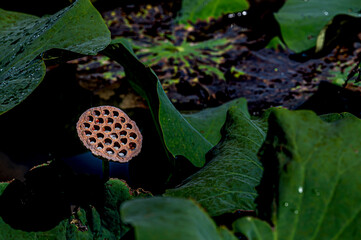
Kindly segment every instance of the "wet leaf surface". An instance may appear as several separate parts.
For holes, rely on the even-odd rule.
[[[45,67],[44,63],[41,59],[43,53],[48,50],[54,48],[63,49],[83,54],[95,54],[102,49],[110,42],[109,33],[100,15],[88,0],[78,0],[72,5],[51,16],[40,18],[33,16],[20,13],[7,11],[0,9],[0,39],[2,43],[0,50],[2,54],[0,58],[0,79],[1,83],[0,94],[0,114],[5,112],[12,108],[28,97],[33,90],[40,84],[45,74]]]
[[[361,129],[361,123],[359,119],[351,115],[337,115],[333,117],[325,117],[329,122],[324,121],[311,111],[296,111],[292,112],[284,109],[278,109],[273,111],[269,118],[269,132],[261,153],[261,158],[264,168],[264,174],[259,187],[258,209],[261,217],[273,223],[274,228],[264,222],[254,218],[244,218],[235,222],[235,229],[242,232],[250,239],[341,239],[359,239],[360,235],[358,230],[360,223],[360,204],[361,196],[358,191],[361,180],[357,171],[361,163],[359,155],[361,150],[361,145],[359,139],[359,133]]]
[[[302,52],[316,46],[316,41],[320,41],[321,38],[317,39],[322,29],[322,28],[326,26],[332,18],[339,14],[346,14],[361,17],[358,13],[361,9],[359,0],[349,0],[341,2],[336,0],[327,1],[311,1],[307,0],[303,1],[293,0],[288,0],[282,8],[275,15],[280,24],[281,29],[281,33],[285,41],[289,48],[296,52]]]
[[[178,21],[179,21],[185,24],[189,21],[194,22],[200,19],[202,20],[206,20],[211,17],[216,18],[228,13],[234,14],[234,12],[239,12],[248,9],[249,5],[249,2],[245,0],[225,0],[221,1],[215,0],[211,0],[206,2],[201,0],[183,0],[182,3],[182,7]]]

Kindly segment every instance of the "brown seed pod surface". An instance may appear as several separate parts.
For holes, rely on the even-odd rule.
[[[130,159],[139,154],[142,146],[142,136],[135,122],[130,119],[123,111],[115,107],[109,106],[100,106],[98,107],[90,108],[81,115],[77,124],[77,129],[78,135],[85,146],[96,156],[113,161],[120,162],[128,162]]]

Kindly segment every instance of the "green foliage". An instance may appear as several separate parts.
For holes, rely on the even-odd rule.
[[[226,120],[227,111],[232,107],[236,107],[243,112],[247,112],[247,102],[245,98],[241,98],[229,102],[218,107],[205,109],[197,113],[189,114],[183,114],[183,117],[199,132],[211,143],[215,146],[221,139],[221,129],[222,125]]]
[[[132,224],[137,239],[223,239],[236,240],[235,232],[241,232],[250,239],[360,239],[361,179],[358,172],[360,165],[361,144],[359,140],[361,121],[350,114],[330,114],[319,117],[309,111],[290,111],[283,109],[268,110],[262,118],[254,118],[250,116],[244,99],[235,100],[217,108],[209,109],[193,114],[180,114],[169,100],[153,70],[139,61],[130,44],[123,40],[118,40],[109,45],[103,52],[123,65],[128,79],[133,88],[145,98],[150,108],[159,137],[170,160],[179,155],[186,157],[195,167],[202,167],[208,159],[207,164],[174,189],[168,189],[164,197],[154,197],[145,199],[133,198],[150,196],[150,194],[133,191],[123,181],[112,179],[101,186],[101,203],[80,202],[81,207],[67,219],[59,221],[57,226],[47,231],[30,232],[16,229],[8,224],[0,216],[0,239],[120,239],[124,236]],[[39,18],[28,15],[0,10],[0,37],[2,41],[0,63],[0,114],[14,107],[27,97],[43,79],[45,72],[45,65],[41,57],[48,49],[59,48],[83,54],[94,54],[104,48],[109,42],[109,34],[99,14],[87,0],[78,0],[71,6],[49,17]],[[277,16],[281,26],[282,34],[289,46],[296,51],[302,51],[315,45],[317,35],[325,24],[336,15],[342,13],[354,13],[361,7],[355,1],[349,0],[342,4],[335,1],[321,2],[288,0]],[[194,44],[184,42],[179,46],[174,46],[169,42],[140,51],[148,65],[172,56],[185,63],[188,56],[201,54],[203,50],[225,45],[224,39]],[[245,1],[192,1],[184,0],[181,21],[218,16],[228,11],[234,12],[249,7]],[[239,218],[233,225],[232,232],[225,227],[217,227],[211,217],[234,212],[238,210],[255,210],[257,202],[257,216],[267,221],[251,217]],[[0,196],[4,193],[11,183],[0,183]],[[218,74],[217,69],[204,65],[202,69]],[[70,191],[55,196],[62,196],[76,194]],[[207,56],[217,62],[218,56]],[[243,74],[238,69],[232,69],[238,74]],[[310,40],[306,37],[310,34],[315,36]],[[61,190],[67,189],[59,182]],[[206,209],[207,214],[197,203]],[[173,198],[167,196],[175,196],[184,198]],[[58,177],[56,182],[65,178]],[[36,169],[45,169],[46,165]]]
[[[204,165],[205,161],[205,155],[214,145],[208,140],[194,127],[185,118],[192,119],[192,123],[199,127],[203,119],[197,119],[189,115],[185,117],[177,111],[166,95],[157,77],[151,69],[140,62],[132,51],[130,45],[123,38],[112,43],[107,49],[103,51],[106,55],[120,63],[125,69],[126,74],[131,84],[135,90],[147,100],[149,106],[157,129],[160,137],[166,149],[173,157],[181,155],[187,158],[195,166],[200,167]],[[199,131],[217,133],[225,121],[214,124],[207,124]],[[214,109],[215,112],[220,111],[220,114],[215,114],[215,117],[225,113],[224,107]]]
[[[137,240],[156,240],[160,239],[165,240],[171,240],[176,238],[178,240],[220,240],[221,238],[216,226],[210,217],[192,201],[186,199],[153,197],[153,198],[130,201],[125,202],[122,206],[121,213],[123,221],[134,226],[135,230],[135,235]]]
[[[40,18],[25,14],[7,11],[0,9],[0,49],[1,54],[0,59],[0,114],[5,112],[14,107],[30,95],[33,91],[41,82],[45,74],[45,65],[40,57],[45,51],[55,48],[71,51],[82,54],[95,54],[107,46],[110,41],[110,33],[98,11],[94,8],[88,0],[79,0],[70,6],[51,16]]]
[[[145,46],[139,46],[135,43],[133,44],[134,50],[137,50],[137,54],[139,57],[146,65],[153,66],[157,64],[161,61],[167,61],[172,58],[174,60],[173,64],[176,66],[183,66],[192,69],[195,65],[189,61],[197,61],[197,67],[205,72],[208,76],[216,75],[220,79],[225,80],[224,73],[217,68],[210,66],[212,62],[220,63],[222,58],[221,54],[230,49],[231,47],[226,39],[223,38],[219,39],[213,39],[201,42],[193,42],[183,41],[180,46],[175,46],[174,43],[168,40],[162,41],[158,44],[152,44]]]
[[[205,20],[211,17],[217,18],[222,15],[227,13],[231,13],[248,9],[249,5],[246,0],[221,0],[223,1],[217,0],[183,0],[182,3],[181,13],[178,21],[182,23],[186,23],[189,21],[194,22],[200,19]]]
[[[323,1],[303,0],[305,1],[297,0],[287,0],[282,8],[275,14],[276,18],[280,25],[282,36],[289,48],[297,52],[303,51],[315,46],[317,41],[322,41],[323,36],[319,34],[324,27],[338,14],[346,14],[358,16],[357,12],[361,10],[361,6],[359,0],[351,0],[341,1],[335,0]]]
[[[356,73],[356,71],[360,71],[361,67],[356,65],[355,67],[350,66],[343,69],[339,67],[337,67],[329,72],[329,73],[333,75],[329,77],[329,80],[331,80],[333,84],[340,85],[338,86],[343,86],[347,83],[351,84],[358,87],[361,87],[360,76],[361,76],[360,73]],[[356,76],[353,76],[349,78],[350,74],[354,71]],[[349,79],[349,80],[346,79],[350,78]]]
[[[264,175],[259,190],[260,195],[258,208],[268,220],[273,222],[273,228],[266,223],[253,218],[239,219],[235,224],[235,230],[244,233],[250,240],[257,239],[360,239],[360,208],[361,197],[359,189],[361,182],[359,175],[361,144],[359,140],[359,134],[361,130],[361,123],[359,119],[349,114],[325,118],[331,122],[325,122],[312,112],[308,111],[290,111],[283,109],[273,111],[269,118],[269,132],[262,152],[261,159],[264,166]]]
[[[104,205],[97,208],[90,206],[90,211],[80,207],[79,210],[68,219],[63,220],[54,228],[48,231],[29,232],[15,229],[3,221],[3,220],[0,216],[0,239],[31,239],[38,240],[55,239],[59,240],[74,239],[90,239],[119,239],[127,232],[129,228],[123,224],[120,215],[120,207],[123,202],[138,196],[137,192],[133,191],[123,182],[117,179],[111,179],[105,184],[104,195]],[[7,183],[0,183],[0,194],[4,188],[10,184]],[[144,197],[147,195],[140,195],[140,197]]]
[[[256,194],[255,186],[259,184],[263,169],[257,157],[257,154],[266,136],[267,123],[268,113],[261,119],[252,120],[246,108],[232,107],[228,113],[227,120],[223,128],[223,137],[220,143],[210,151],[210,156],[211,160],[205,167],[190,177],[181,185],[174,189],[167,190],[166,195],[170,196],[185,197],[194,199],[204,207],[211,216],[219,215],[240,209],[245,210],[255,210],[254,201]]]

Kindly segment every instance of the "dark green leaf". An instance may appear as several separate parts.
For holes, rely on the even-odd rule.
[[[212,144],[215,145],[220,141],[221,137],[221,133],[220,131],[222,126],[226,119],[226,114],[229,108],[233,106],[239,107],[243,112],[247,112],[247,104],[246,99],[242,98],[241,99],[237,99],[227,103],[215,108],[209,108],[193,114],[183,114],[184,118],[199,132]]]
[[[221,238],[215,224],[207,214],[192,201],[184,199],[153,197],[154,198],[142,199],[137,199],[125,202],[122,206],[121,211],[122,218],[124,222],[133,225],[135,229],[135,235],[137,240],[160,240],[171,240],[175,239],[180,240],[209,240],[232,239],[229,232],[225,233],[223,228],[221,235],[225,238]]]
[[[274,234],[271,227],[268,223],[258,219],[250,217],[244,217],[234,222],[233,227],[235,232],[241,232],[246,236],[248,240],[268,240],[277,239]]]
[[[167,190],[166,195],[170,196],[185,197],[189,197],[196,200],[208,211],[211,216],[215,216],[240,209],[245,210],[254,210],[254,200],[256,196],[255,186],[257,186],[262,175],[262,167],[257,157],[257,154],[266,136],[267,120],[267,113],[263,119],[252,120],[246,108],[243,105],[230,108],[227,116],[227,120],[223,128],[222,139],[218,145],[211,150],[210,155],[211,161],[202,169],[190,177],[180,186],[174,189]]]
[[[237,239],[233,233],[225,227],[224,226],[220,226],[219,229],[219,233],[221,237],[222,240],[237,240]]]
[[[0,9],[0,75],[0,114],[4,113],[18,104],[26,98],[41,82],[45,74],[45,67],[44,63],[41,59],[37,59],[47,50],[55,48],[67,50],[82,54],[95,54],[107,46],[110,41],[110,33],[105,24],[101,16],[88,0],[79,0],[70,6],[51,16],[40,18],[33,16],[15,12],[7,11]]]
[[[325,1],[303,0],[287,0],[284,6],[280,10],[279,12],[275,13],[276,18],[280,24],[282,36],[289,48],[297,52],[303,51],[315,46],[319,34],[325,25],[335,16],[339,14],[347,14],[357,16],[357,12],[361,10],[360,0],[347,0],[343,1],[333,0]],[[322,37],[321,35],[319,41]]]
[[[198,19],[205,20],[211,17],[217,18],[227,13],[232,13],[248,9],[249,5],[247,0],[221,0],[223,1],[215,0],[211,0],[207,1],[201,0],[182,0],[181,17],[177,20],[183,23],[187,23],[188,20],[194,22],[198,20]]]
[[[350,113],[344,112],[346,113],[333,113],[321,115],[320,116],[321,119],[326,122],[331,122],[329,123],[336,121],[346,118],[349,118],[353,116],[351,113]]]
[[[283,109],[273,110],[269,118],[269,131],[262,152],[261,158],[264,168],[264,176],[259,187],[258,207],[260,214],[275,225],[272,235],[270,226],[259,220],[250,218],[238,220],[235,224],[236,231],[241,231],[250,239],[361,239],[359,228],[361,221],[361,196],[360,192],[361,180],[359,172],[361,165],[361,143],[360,139],[361,129],[361,120],[349,114],[345,115],[338,120],[334,118],[329,122],[324,121],[311,111],[291,111]]]
[[[216,108],[211,111],[217,112],[220,111],[220,113],[215,114],[214,118],[210,119],[213,123],[209,123],[201,129],[199,123],[200,119],[196,120],[197,116],[193,118],[187,114],[186,118],[181,114],[177,110],[170,101],[164,91],[155,73],[148,67],[141,63],[130,49],[128,44],[122,39],[113,42],[107,49],[103,51],[106,55],[112,58],[121,64],[125,69],[126,74],[133,88],[146,99],[150,108],[157,130],[164,145],[173,157],[180,155],[184,156],[191,161],[193,165],[200,167],[204,165],[205,161],[205,155],[214,145],[197,130],[201,130],[207,133],[208,136],[212,136],[217,135],[219,130],[224,122],[221,116],[225,111],[225,107]],[[192,118],[192,122],[198,126],[192,126],[186,119]],[[215,119],[219,119],[219,123],[215,124]],[[237,104],[237,102],[233,102],[228,105]],[[204,113],[200,113],[198,117],[204,115]],[[215,139],[211,140],[214,144]]]

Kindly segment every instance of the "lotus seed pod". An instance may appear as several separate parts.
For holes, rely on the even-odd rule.
[[[95,156],[117,162],[127,162],[137,155],[138,155],[141,150],[142,144],[142,136],[135,122],[130,119],[123,111],[115,107],[109,106],[100,106],[98,107],[90,108],[81,115],[77,124],[77,132],[79,137],[83,143]]]

